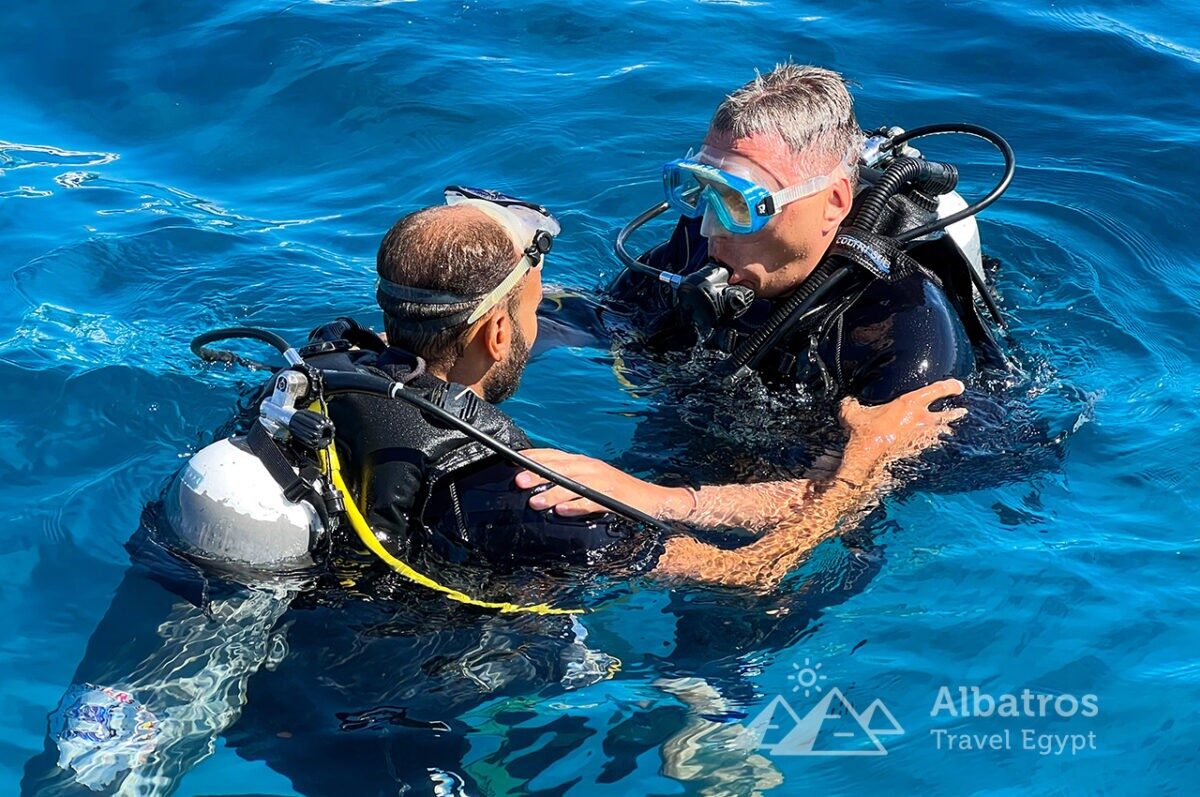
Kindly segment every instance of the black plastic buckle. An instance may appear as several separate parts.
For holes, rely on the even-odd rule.
[[[310,464],[302,467],[296,479],[284,488],[284,496],[290,503],[295,503],[312,495],[315,491],[315,484],[321,473],[319,469]]]
[[[343,339],[328,341],[320,341],[308,344],[298,350],[298,354],[304,359],[322,354],[346,352],[352,348],[352,344],[348,341]]]

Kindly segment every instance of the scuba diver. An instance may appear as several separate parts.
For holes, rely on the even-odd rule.
[[[831,70],[785,63],[734,91],[718,106],[699,151],[663,166],[665,201],[634,219],[617,237],[617,253],[627,267],[610,288],[614,304],[628,310],[647,350],[686,350],[697,345],[727,353],[716,374],[734,382],[752,371],[768,386],[800,386],[816,397],[833,400],[849,396],[868,404],[880,404],[943,379],[965,379],[982,367],[1004,367],[1005,358],[978,305],[982,304],[1001,328],[1004,324],[985,279],[974,215],[997,199],[1009,185],[1015,167],[1011,149],[997,134],[973,125],[935,125],[910,131],[880,130],[864,140],[844,78]],[[958,132],[988,140],[1005,158],[1004,177],[984,199],[968,207],[955,191],[958,171],[952,165],[926,160],[908,144],[917,137]],[[679,490],[657,487],[591,458],[547,450],[527,452],[536,461],[655,516],[668,517]],[[671,238],[635,260],[623,248],[631,232],[669,209],[681,213]],[[597,510],[595,503],[556,486],[531,498],[531,506],[573,517]],[[700,504],[727,505],[731,497],[706,487],[697,494]],[[522,488],[540,485],[545,480],[528,471],[518,479]]]

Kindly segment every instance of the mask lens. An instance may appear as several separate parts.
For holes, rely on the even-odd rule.
[[[733,223],[743,227],[749,227],[751,220],[750,210],[743,195],[729,186],[718,182],[701,179],[701,182],[708,188],[715,192]]]
[[[703,191],[703,185],[699,182],[694,174],[685,169],[676,168],[670,173],[669,180],[670,194],[678,210],[696,210],[701,202]]]

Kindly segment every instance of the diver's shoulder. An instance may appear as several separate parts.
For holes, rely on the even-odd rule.
[[[903,307],[915,307],[932,306],[949,308],[946,292],[939,279],[924,268],[913,267],[886,279],[877,277],[869,280],[861,289],[856,306],[879,305],[893,310]]]

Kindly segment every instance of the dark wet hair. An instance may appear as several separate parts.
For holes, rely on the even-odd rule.
[[[426,304],[414,302],[396,302],[385,312],[384,323],[389,343],[418,355],[435,367],[448,368],[462,355],[469,327],[465,322],[439,329],[410,322],[470,312],[481,298],[508,275],[517,258],[514,245],[502,226],[488,216],[469,208],[442,205],[424,209],[408,214],[395,223],[382,240],[377,256],[377,272],[380,277],[405,286],[454,294],[465,297],[460,304]],[[506,308],[511,318],[516,310],[520,293],[512,291]]]

